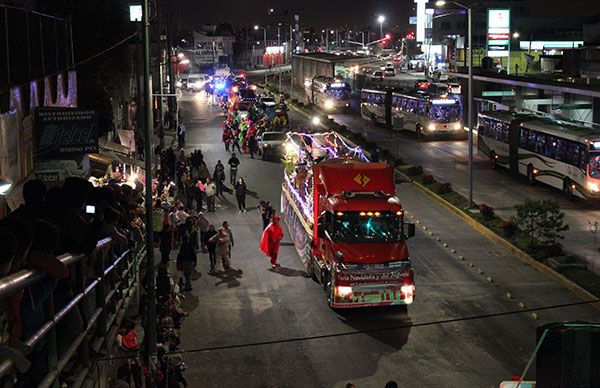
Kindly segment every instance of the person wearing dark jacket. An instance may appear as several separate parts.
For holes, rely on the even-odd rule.
[[[192,291],[191,276],[193,271],[196,266],[197,262],[197,258],[195,248],[193,242],[188,238],[184,238],[177,259],[177,261],[183,272],[185,280],[185,286],[182,291]]]
[[[209,258],[210,264],[210,274],[214,274],[214,269],[216,262],[216,251],[215,253],[217,243],[213,239],[213,243],[209,240],[218,233],[215,228],[211,223],[208,227],[208,231],[204,233],[203,239],[204,237],[203,243],[206,247],[208,251]]]
[[[234,186],[235,193],[236,199],[238,203],[239,212],[241,213],[246,212],[246,203],[245,205],[246,198],[246,194],[247,190],[246,185],[244,180],[241,176],[236,182]]]
[[[169,224],[165,224],[162,231],[160,233],[160,237],[159,248],[161,255],[161,263],[168,263],[172,246],[172,235],[173,235],[171,227]]]

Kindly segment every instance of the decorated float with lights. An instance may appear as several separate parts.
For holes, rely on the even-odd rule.
[[[407,238],[414,236],[414,224],[405,223],[402,205],[396,196],[393,169],[382,163],[371,163],[360,148],[351,146],[334,132],[314,134],[304,133],[288,133],[284,163],[285,168],[281,203],[284,216],[292,239],[309,275],[324,287],[330,307],[341,308],[412,304],[414,297],[414,275],[406,242]]]

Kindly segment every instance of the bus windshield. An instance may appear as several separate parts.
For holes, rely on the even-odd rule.
[[[600,152],[590,152],[589,161],[589,165],[590,167],[589,172],[590,176],[596,178],[600,178]]]
[[[332,239],[337,242],[352,243],[377,243],[398,241],[401,237],[400,219],[393,212],[373,212],[370,216],[365,212],[346,212],[341,215],[336,215],[333,222],[332,235]]]
[[[345,100],[349,99],[350,93],[350,87],[336,88],[331,87],[326,90],[326,94],[331,97],[335,99],[341,100]]]
[[[457,105],[450,106],[438,105],[431,105],[428,114],[428,118],[434,122],[439,123],[446,123],[455,122],[460,120],[460,107]]]

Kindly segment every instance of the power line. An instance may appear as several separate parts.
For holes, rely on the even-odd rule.
[[[321,339],[325,339],[362,334],[367,334],[397,330],[417,327],[421,327],[483,319],[547,310],[557,309],[589,304],[600,303],[600,298],[592,300],[545,306],[501,312],[477,315],[468,317],[453,318],[419,323],[410,323],[380,328],[376,328],[356,331],[352,331],[320,335],[299,337],[267,341],[245,343],[234,345],[228,345],[208,347],[185,350],[166,352],[165,355],[181,355],[195,353],[244,348],[299,342]],[[105,357],[97,359],[97,361],[107,361],[130,358],[130,356],[119,356],[117,357]]]

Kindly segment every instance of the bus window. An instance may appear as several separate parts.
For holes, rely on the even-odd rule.
[[[535,152],[535,147],[537,131],[529,130],[529,134],[527,140],[526,149],[530,151]]]
[[[396,108],[399,108],[400,106],[401,97],[393,95],[392,98],[392,106]]]
[[[579,168],[583,170],[584,172],[586,169],[586,164],[588,160],[588,153],[586,147],[580,144],[579,149],[580,156],[579,161]]]
[[[546,157],[555,158],[556,154],[556,138],[551,136],[547,136],[546,139],[544,154]]]
[[[535,152],[540,155],[544,154],[545,151],[546,135],[538,132],[535,145]]]
[[[568,144],[568,155],[569,163],[574,166],[578,166],[580,165],[580,161],[579,156],[580,156],[579,149],[579,144],[573,141],[569,141]]]
[[[446,123],[458,121],[460,118],[460,108],[457,106],[429,105],[429,111],[426,116],[431,120],[437,123]]]
[[[504,143],[508,143],[509,141],[510,128],[510,124],[508,123],[502,123],[502,140]]]
[[[415,112],[417,105],[417,100],[413,99],[408,99],[407,104],[407,109],[405,109],[409,112]]]
[[[428,105],[426,101],[418,101],[417,108],[417,112],[415,112],[419,115],[425,116],[427,113],[427,105]]]
[[[408,111],[409,107],[408,109],[409,99],[406,97],[402,97],[401,106],[401,110],[404,111]]]
[[[527,140],[529,132],[527,129],[523,128],[521,128],[520,133],[519,147],[526,149],[527,144]]]
[[[362,92],[361,95],[361,102],[368,102],[369,97],[369,93],[366,92]]]
[[[591,177],[595,177],[596,178],[600,177],[600,153],[596,152],[591,152],[589,156],[590,172],[589,172]]]
[[[568,147],[568,141],[563,139],[557,139],[557,146],[556,159],[562,161],[566,163],[570,162],[569,158]]]

